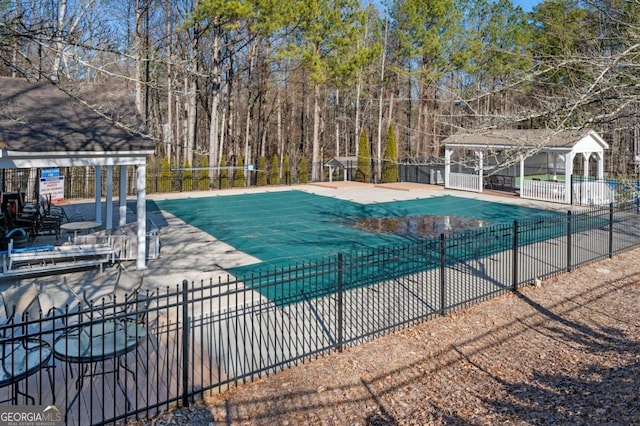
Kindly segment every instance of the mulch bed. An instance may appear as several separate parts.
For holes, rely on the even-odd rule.
[[[187,409],[175,410],[143,423],[162,425],[176,424],[207,425],[213,423],[264,425],[438,425],[603,424],[640,425],[640,248],[544,281],[541,287],[529,287],[468,308],[318,359],[212,396]]]

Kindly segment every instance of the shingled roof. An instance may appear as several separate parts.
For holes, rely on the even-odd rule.
[[[155,142],[144,135],[144,129],[134,107],[132,95],[122,89],[113,86],[85,84],[75,86],[57,86],[48,82],[32,82],[22,79],[0,77],[0,149],[21,152],[93,152],[97,153],[122,152],[148,152],[154,150]]]
[[[523,130],[515,129],[517,130],[493,130],[489,132],[473,134],[457,134],[450,136],[443,141],[444,144],[458,145],[472,145],[509,147],[542,146],[553,148],[568,148],[594,131],[590,129],[555,131],[541,129]]]

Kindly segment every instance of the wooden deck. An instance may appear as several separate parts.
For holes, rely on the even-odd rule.
[[[181,325],[174,320],[170,322],[162,315],[151,322],[148,336],[143,338],[135,349],[117,358],[93,363],[89,365],[64,362],[52,357],[47,368],[43,368],[37,373],[19,382],[19,389],[33,397],[34,401],[27,401],[23,395],[18,395],[17,404],[55,405],[66,418],[65,424],[82,426],[126,418],[147,418],[167,408],[167,404],[156,407],[157,401],[170,401],[179,402],[183,391],[182,340]],[[198,390],[219,382],[218,372],[207,353],[192,337],[189,341],[189,381]],[[0,401],[11,397],[12,386],[0,388]]]

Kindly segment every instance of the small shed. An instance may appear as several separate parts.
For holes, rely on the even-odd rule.
[[[329,181],[332,181],[334,171],[342,169],[343,171],[343,180],[345,181],[349,180],[349,171],[357,168],[357,156],[338,156],[332,158],[323,165],[329,169]]]
[[[136,171],[137,225],[137,269],[146,269],[146,157],[154,153],[155,144],[152,138],[141,136],[144,130],[133,103],[132,95],[126,88],[86,83],[77,86],[28,81],[24,79],[0,77],[0,168],[6,169],[21,168],[50,168],[80,166],[95,168],[96,184],[95,203],[96,221],[102,222],[102,166],[106,171],[106,214],[105,223],[107,230],[113,227],[112,208],[112,182],[114,167],[120,167],[119,216],[119,226],[125,226],[126,220],[127,168],[134,165]]]
[[[507,176],[519,181],[518,186],[521,198],[526,198],[566,203],[571,203],[571,181],[574,170],[574,160],[581,157],[583,177],[600,179],[604,178],[604,151],[610,147],[599,134],[592,129],[558,131],[539,129],[532,130],[494,130],[477,134],[463,133],[450,136],[443,141],[445,148],[445,187],[450,188],[481,192],[486,184],[485,174],[493,175],[498,164],[487,161],[487,154],[503,157],[502,167]],[[604,204],[610,202],[611,198],[605,184],[583,183],[590,188],[582,188],[581,194],[588,194],[589,200],[584,200],[589,204]],[[473,167],[461,167],[462,162],[456,163],[454,156],[456,152],[473,153]],[[545,181],[525,173],[528,163],[530,168],[540,169],[551,174],[556,178]],[[590,165],[595,161],[595,172]],[[458,163],[457,172],[452,170]]]

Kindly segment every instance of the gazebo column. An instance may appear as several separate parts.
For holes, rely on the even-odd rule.
[[[113,166],[109,164],[106,168],[106,229],[113,229]]]
[[[122,227],[126,225],[126,215],[127,207],[126,203],[127,193],[127,166],[122,165],[124,166],[120,166],[119,199],[119,226]]]
[[[604,179],[604,155],[602,152],[598,152],[597,154],[596,152],[597,160],[597,178],[601,180]]]
[[[452,150],[450,149],[445,149],[445,167],[444,180],[444,184],[445,188],[449,188],[449,176],[451,169],[451,160]]]
[[[582,176],[586,179],[588,179],[589,175],[589,161],[591,154],[592,153],[583,153],[583,168],[584,176]]]
[[[574,153],[570,152],[565,155],[565,204],[571,204],[572,181],[573,167]]]
[[[102,192],[102,181],[101,166],[95,166],[95,220],[98,222],[102,222],[102,208],[101,204]]]
[[[524,183],[525,175],[525,168],[524,166],[525,162],[525,158],[522,154],[520,157],[520,182],[519,186],[520,192],[520,197],[522,197],[522,191]]]
[[[138,165],[136,169],[136,184],[137,206],[137,253],[136,270],[142,270],[146,269],[146,165]]]
[[[483,151],[476,151],[475,153],[478,159],[477,163],[478,165],[478,186],[477,191],[482,193],[483,189],[483,167],[484,167],[483,163],[484,155]]]

